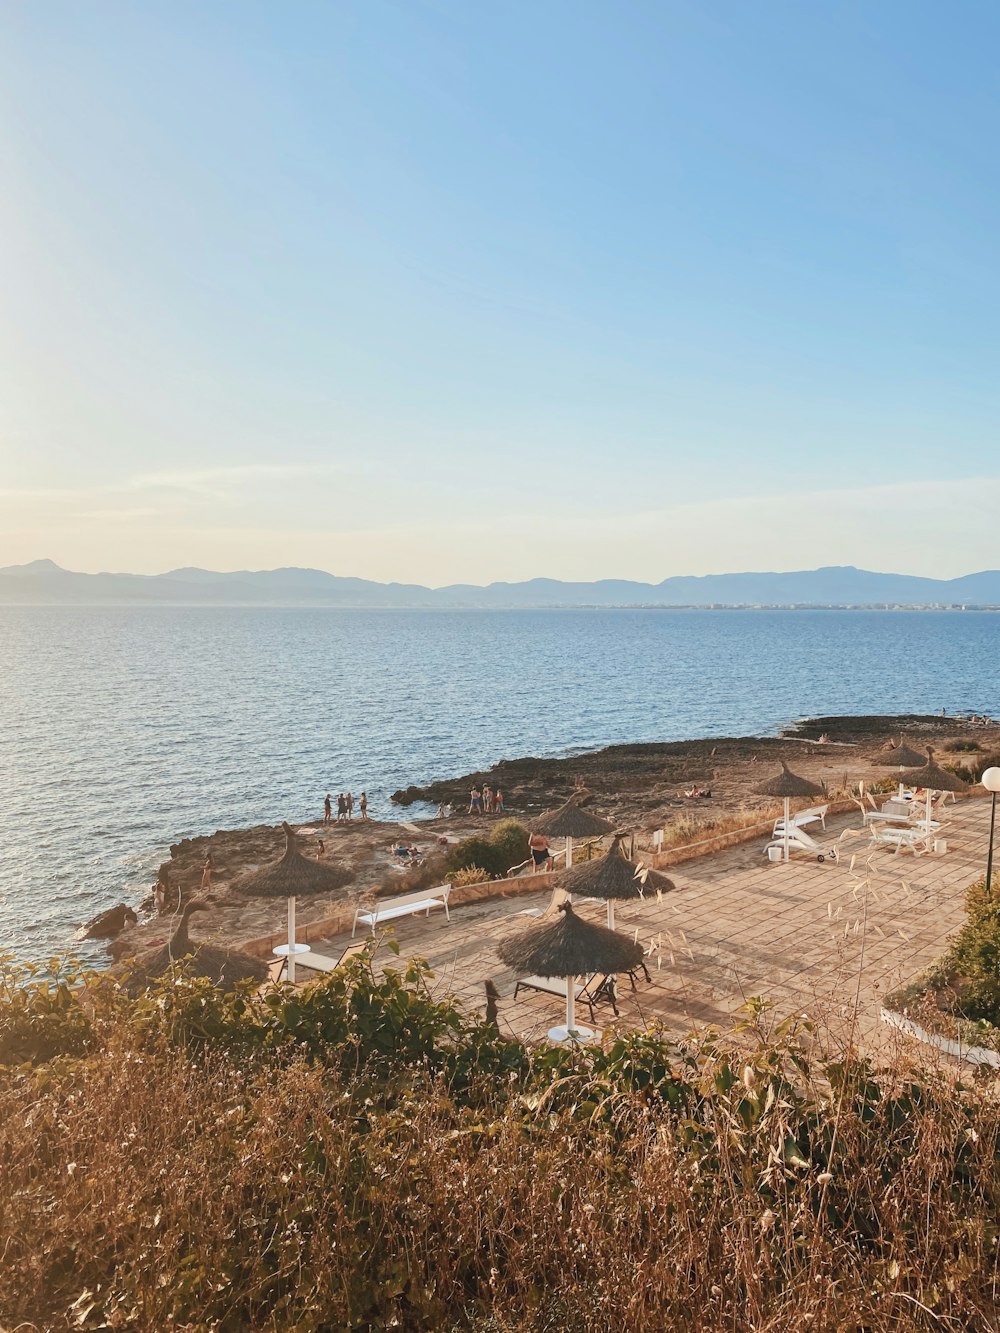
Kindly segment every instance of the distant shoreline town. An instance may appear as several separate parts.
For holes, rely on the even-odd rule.
[[[458,584],[435,588],[338,576],[320,570],[293,568],[222,573],[195,568],[178,569],[161,574],[80,573],[63,569],[48,559],[0,569],[0,605],[307,607],[370,610],[531,610],[608,609],[639,610],[822,610],[937,611],[1000,610],[1000,570],[980,571],[949,580],[868,571],[849,566],[800,571],[676,576],[651,585],[625,580],[570,582],[540,578],[517,583]]]

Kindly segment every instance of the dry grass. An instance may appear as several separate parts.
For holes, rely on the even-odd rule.
[[[327,979],[297,997],[294,1021],[281,1000],[247,1001],[223,1023],[204,990],[194,989],[182,1033],[190,1040],[197,1010],[201,1039],[178,1045],[178,1022],[162,1023],[163,1006],[117,1007],[96,1026],[89,1055],[0,1072],[0,1257],[0,1325],[29,1329],[335,1330],[388,1328],[518,1333],[646,1329],[820,1330],[995,1329],[1000,1108],[991,1091],[902,1065],[878,1074],[859,1061],[825,1061],[809,1032],[789,1025],[772,1029],[756,1007],[734,1045],[706,1037],[679,1050],[653,1034],[622,1039],[605,1050],[528,1052],[474,1023],[439,1026],[416,1059],[415,1025],[429,1023],[419,991],[373,1077],[358,1046],[345,1062],[345,1038],[322,1047],[274,1040],[282,1022],[301,1037],[304,1012],[329,1023],[337,982]],[[354,983],[365,991],[350,1032],[379,997],[359,969]],[[247,1033],[271,1034],[239,1050],[237,1018]]]
[[[708,839],[734,836],[744,833],[748,836],[758,836],[762,830],[770,828],[775,820],[783,815],[783,803],[767,805],[742,806],[730,812],[701,816],[683,813],[664,827],[663,851]],[[796,802],[795,808],[805,808],[808,802]]]

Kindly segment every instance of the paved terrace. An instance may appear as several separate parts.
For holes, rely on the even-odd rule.
[[[984,799],[970,799],[948,806],[947,853],[921,856],[869,848],[867,835],[840,837],[845,829],[859,829],[860,814],[828,818],[827,834],[816,831],[817,840],[840,847],[841,861],[823,863],[794,852],[790,864],[770,864],[763,853],[764,838],[667,869],[677,888],[675,893],[616,905],[616,928],[637,936],[650,952],[647,962],[652,979],[633,994],[626,983],[619,987],[620,1024],[639,1028],[654,1018],[680,1035],[696,1025],[727,1026],[746,997],[758,995],[773,1001],[778,1018],[794,1012],[822,1019],[834,1029],[851,1014],[860,972],[859,1041],[873,1049],[888,1038],[877,1017],[883,996],[936,960],[963,919],[964,890],[985,868],[990,804]],[[491,977],[500,991],[500,1028],[526,1040],[543,1038],[549,1027],[564,1020],[564,1005],[557,997],[523,992],[513,1000],[515,975],[498,961],[496,946],[503,938],[532,924],[525,910],[550,906],[550,891],[509,898],[481,901],[452,909],[450,926],[441,910],[391,923],[403,959],[421,955],[433,967],[435,992],[455,994],[469,1008],[484,1008],[483,981]],[[340,935],[311,943],[314,950],[337,958],[351,939]],[[582,916],[606,925],[606,904],[585,901],[575,904]],[[596,1024],[604,1027],[615,1020],[608,1004],[595,1007]],[[384,948],[376,955],[376,964],[400,965]],[[586,1008],[580,1006],[578,1020],[590,1024]]]

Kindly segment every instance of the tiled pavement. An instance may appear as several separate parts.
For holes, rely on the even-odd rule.
[[[796,1011],[818,1019],[832,1032],[847,1023],[859,995],[857,1038],[871,1048],[887,1039],[877,1016],[882,997],[935,960],[963,918],[964,889],[984,872],[989,812],[987,800],[971,799],[948,807],[947,853],[917,857],[880,849],[871,854],[866,836],[841,836],[845,829],[859,827],[860,815],[832,818],[817,840],[840,847],[841,861],[821,863],[799,854],[788,864],[770,864],[763,855],[763,839],[688,862],[669,872],[677,890],[660,898],[617,904],[616,927],[637,937],[651,951],[647,963],[653,980],[633,993],[623,984],[619,994],[620,1024],[637,1028],[654,1018],[678,1034],[703,1025],[725,1026],[747,996],[760,996],[772,1001],[777,1018]],[[532,924],[524,910],[548,906],[549,893],[474,903],[454,909],[448,926],[441,911],[393,923],[403,959],[419,954],[432,965],[435,991],[453,994],[470,1007],[483,1008],[483,981],[491,977],[501,993],[501,1027],[527,1040],[543,1037],[549,1027],[564,1020],[564,1005],[555,997],[523,992],[513,1001],[515,976],[497,959],[496,946],[505,936]],[[585,901],[576,908],[592,921],[606,923],[605,904]],[[350,940],[342,935],[311,946],[336,958]],[[614,1017],[605,1003],[594,1010],[597,1023],[606,1027]],[[399,966],[392,954],[382,948],[376,962]]]

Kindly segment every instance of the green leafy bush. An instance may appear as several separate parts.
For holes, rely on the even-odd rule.
[[[88,1048],[92,1034],[91,1021],[74,992],[80,979],[71,968],[67,970],[58,959],[50,960],[48,977],[37,967],[19,965],[9,956],[0,954],[0,1065],[14,1065],[44,1061],[60,1055],[80,1055]]]
[[[967,1017],[1000,1025],[1000,874],[993,875],[993,893],[989,896],[986,891],[985,876],[971,885],[966,894],[967,919],[955,938],[946,960],[946,970],[958,992],[960,1011]]]
[[[489,878],[503,877],[514,866],[524,861],[528,855],[528,833],[515,819],[504,819],[496,824],[487,836],[474,836],[460,841],[450,853],[448,859],[448,872],[458,871],[471,867],[476,867],[486,872]]]

